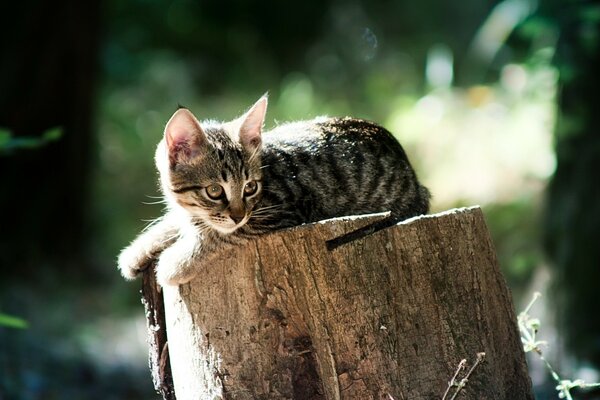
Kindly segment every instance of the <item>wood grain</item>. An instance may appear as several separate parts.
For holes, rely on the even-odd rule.
[[[327,241],[381,219],[383,215],[342,218],[299,227],[262,237],[223,256],[188,284],[164,289],[166,324],[175,393],[179,399],[441,399],[461,359],[473,360],[478,352],[486,352],[485,361],[476,367],[459,399],[533,399],[510,294],[501,275],[483,215],[478,207],[411,219],[330,251],[325,247]]]

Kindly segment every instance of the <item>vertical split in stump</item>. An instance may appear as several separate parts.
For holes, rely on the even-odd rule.
[[[149,352],[149,366],[151,371],[154,387],[157,392],[161,394],[164,400],[175,400],[175,395],[168,351],[164,304],[161,287],[157,284],[154,272],[154,265],[150,265],[143,274],[142,291],[142,303],[144,306],[147,323]]]

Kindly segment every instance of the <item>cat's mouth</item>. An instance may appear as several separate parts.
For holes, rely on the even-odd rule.
[[[221,216],[210,218],[209,223],[212,228],[221,233],[226,234],[230,234],[234,232],[241,227],[247,223],[249,216],[245,216],[241,221],[236,222],[230,218]]]

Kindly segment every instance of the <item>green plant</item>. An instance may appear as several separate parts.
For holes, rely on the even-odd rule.
[[[29,136],[23,137],[15,137],[11,131],[5,128],[0,128],[0,156],[16,150],[25,149],[36,149],[58,140],[63,136],[63,131],[61,127],[55,127],[45,131],[38,137],[33,137]]]
[[[558,393],[558,397],[561,399],[574,400],[570,391],[575,388],[583,389],[600,387],[600,383],[586,383],[580,379],[572,380],[566,379],[562,379],[544,356],[542,350],[542,346],[547,346],[547,342],[537,339],[537,333],[541,325],[540,320],[536,318],[532,318],[529,314],[531,308],[537,299],[541,297],[540,293],[536,292],[527,307],[518,315],[518,324],[521,335],[521,339],[526,353],[531,352],[537,354],[542,361],[552,377],[557,383],[556,389]]]
[[[20,318],[2,313],[0,313],[0,326],[2,326],[19,329],[24,329],[28,328],[28,322]]]

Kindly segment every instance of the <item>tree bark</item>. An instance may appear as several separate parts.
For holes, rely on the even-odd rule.
[[[597,238],[600,231],[600,185],[591,183],[597,180],[597,172],[600,168],[600,115],[598,108],[600,97],[600,41],[589,39],[600,37],[600,20],[590,11],[599,5],[592,2],[566,2],[558,0],[547,0],[540,3],[537,20],[545,20],[560,32],[553,62],[559,73],[556,123],[554,137],[556,156],[556,170],[548,185],[543,228],[545,249],[553,271],[554,288],[552,310],[558,316],[557,323],[570,353],[578,358],[580,363],[600,369],[600,318],[590,317],[597,314],[600,304],[598,293],[600,249]],[[594,395],[600,397],[600,390]]]
[[[142,287],[142,303],[144,306],[148,329],[149,361],[154,387],[157,392],[161,394],[164,400],[174,400],[175,396],[169,357],[165,325],[165,316],[164,303],[162,295],[162,291],[156,280],[155,273],[144,273]],[[155,264],[149,266],[148,271],[154,271]]]
[[[471,208],[412,219],[330,251],[324,243],[380,219],[381,215],[342,218],[299,227],[265,236],[231,252],[186,285],[164,288],[166,324],[175,394],[181,399],[441,399],[462,358],[469,360],[458,380],[473,366],[477,353],[485,352],[485,361],[477,364],[459,398],[482,399],[533,399],[510,294],[500,273],[491,241],[480,208]]]

